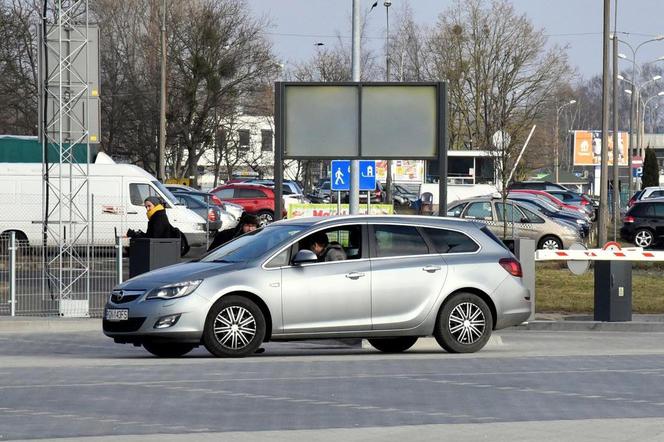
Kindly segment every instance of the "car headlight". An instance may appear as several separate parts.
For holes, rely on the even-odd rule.
[[[195,291],[197,287],[201,284],[202,280],[194,280],[190,281],[186,281],[167,285],[151,290],[145,299],[171,299],[183,297],[188,295]]]
[[[581,219],[576,219],[576,223],[581,225],[585,225],[586,223],[586,221]]]
[[[206,226],[206,224],[204,223],[195,223],[194,225],[194,229],[197,230],[204,231]]]

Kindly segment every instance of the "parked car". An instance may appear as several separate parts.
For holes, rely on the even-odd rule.
[[[398,184],[392,184],[392,196],[394,204],[404,206],[410,206],[414,203],[419,199],[419,195],[415,192],[409,190],[402,186]]]
[[[580,194],[567,190],[563,191],[557,190],[547,190],[546,192],[562,201],[565,204],[571,205],[584,210],[592,220],[595,218],[595,209],[591,199],[584,196],[585,195]]]
[[[303,195],[304,193],[303,189],[295,181],[289,180],[283,180],[282,185],[282,193],[285,195],[295,194],[296,195]],[[246,183],[259,184],[274,188],[275,184],[274,180],[270,179],[253,179],[246,181]]]
[[[194,188],[193,187],[181,184],[164,184],[164,187],[168,189],[171,192],[183,191],[190,192],[195,192],[199,190]]]
[[[628,207],[632,207],[636,202],[647,199],[664,197],[664,187],[660,186],[650,186],[638,191],[629,199],[628,203]]]
[[[194,190],[192,191],[186,191],[183,189],[176,189],[172,194],[177,196],[180,193],[186,193],[195,197],[207,204],[219,206],[223,212],[226,212],[233,217],[233,221],[225,222],[221,229],[223,230],[234,227],[244,211],[242,206],[228,202],[224,202],[213,193]]]
[[[503,239],[510,242],[519,237],[534,239],[538,249],[566,249],[574,243],[583,243],[579,229],[564,223],[557,222],[553,219],[542,214],[537,214],[513,201],[508,201],[505,208],[502,199],[496,197],[488,196],[453,202],[448,209],[447,215],[449,216],[475,220],[487,225],[494,234],[502,238],[505,232],[505,225],[507,225],[507,237]]]
[[[331,190],[329,178],[321,184],[321,185],[313,195],[314,198],[319,200],[322,202],[326,202],[337,203],[337,191]],[[386,195],[381,182],[376,181],[376,190],[370,192],[371,202],[373,204],[379,204],[384,202]],[[341,203],[349,203],[349,191],[341,191]],[[367,191],[363,191],[359,193],[359,202],[366,204],[367,198]]]
[[[519,189],[515,189],[510,191],[510,193],[527,193],[539,196],[547,199],[551,202],[558,207],[578,212],[584,214],[590,218],[587,211],[579,207],[569,204],[565,203],[556,197],[545,191],[533,190]]]
[[[223,202],[227,201],[242,206],[247,213],[253,214],[258,216],[262,223],[269,223],[274,221],[274,193],[272,189],[266,186],[256,184],[238,183],[233,183],[220,186],[210,191],[219,197]]]
[[[539,181],[533,180],[531,181],[518,181],[510,183],[507,188],[509,190],[521,189],[536,190],[546,191],[553,190],[557,190],[564,191],[569,190],[563,186],[559,184],[547,181]]]
[[[523,285],[521,264],[486,227],[474,222],[428,217],[378,216],[344,216],[329,218],[283,220],[246,234],[218,248],[198,261],[180,264],[141,275],[118,285],[113,291],[104,310],[103,333],[118,343],[142,344],[147,351],[162,357],[182,356],[201,344],[217,357],[241,357],[253,354],[263,342],[324,338],[366,338],[377,349],[384,352],[402,352],[413,346],[420,337],[433,335],[441,346],[449,352],[460,353],[475,352],[484,347],[493,331],[519,324],[529,317],[531,309],[530,293]],[[342,246],[347,256],[347,260],[323,262],[308,247],[312,237],[322,232]]]
[[[174,195],[178,203],[182,204],[202,217],[202,218],[207,220],[206,226],[209,232],[215,232],[222,229],[223,222],[221,209],[218,205],[207,204],[202,200],[186,192],[175,192]],[[228,217],[226,221],[230,221]],[[229,218],[231,216],[227,214]]]
[[[657,198],[645,200],[637,201],[627,212],[623,220],[623,225],[620,230],[621,238],[626,241],[633,242],[636,246],[646,248],[656,245],[664,240],[664,198]]]
[[[514,192],[507,195],[509,199],[517,202],[521,205],[538,213],[539,212],[553,219],[569,223],[581,229],[582,237],[586,238],[589,236],[592,224],[583,214],[579,213],[560,209],[547,200],[534,195],[524,193]]]

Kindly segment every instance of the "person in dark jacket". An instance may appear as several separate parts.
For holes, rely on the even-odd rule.
[[[347,256],[342,246],[337,242],[329,242],[328,236],[323,232],[316,232],[313,236],[311,240],[310,250],[314,252],[318,257],[319,261],[326,261],[324,262],[346,260]]]
[[[145,233],[141,231],[128,230],[127,236],[131,238],[170,238],[174,237],[174,229],[170,223],[167,216],[166,211],[161,202],[160,198],[154,196],[150,196],[143,201],[148,219],[148,225],[147,230]]]
[[[243,213],[235,229],[228,229],[218,232],[208,249],[210,251],[246,233],[256,230],[259,225],[259,220],[257,216],[245,213]]]

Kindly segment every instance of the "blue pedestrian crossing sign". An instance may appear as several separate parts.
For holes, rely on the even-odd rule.
[[[346,191],[350,190],[350,161],[346,160],[332,160],[331,163],[331,175],[330,182],[332,191]]]
[[[333,160],[331,163],[331,173],[330,182],[332,191],[349,191],[351,178],[350,169],[350,160]],[[375,161],[369,160],[362,160],[359,162],[360,170],[359,191],[374,191],[376,187],[376,166]]]

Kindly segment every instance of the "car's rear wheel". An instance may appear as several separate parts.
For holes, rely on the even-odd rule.
[[[261,222],[261,226],[271,223],[274,221],[274,214],[272,211],[266,210],[262,210],[257,213],[257,216],[259,219],[260,224]]]
[[[654,241],[654,236],[652,232],[648,229],[639,229],[635,234],[634,241],[635,245],[639,247],[646,248],[652,246]]]
[[[485,346],[491,335],[493,320],[491,311],[485,301],[480,297],[472,293],[457,293],[448,301],[444,305],[439,314],[434,335],[437,341],[442,348],[451,353],[470,353],[478,351]]]
[[[554,236],[548,236],[544,237],[540,240],[538,245],[538,249],[542,249],[559,250],[563,248],[563,245],[561,240]]]
[[[406,337],[384,338],[374,338],[368,340],[371,345],[378,350],[385,353],[398,353],[403,352],[407,350],[413,346],[417,341],[419,337],[412,337],[408,336]]]
[[[159,357],[172,358],[180,357],[188,353],[196,347],[192,344],[178,343],[156,343],[146,342],[142,344],[146,350],[154,355]]]
[[[214,305],[208,314],[203,334],[203,342],[207,350],[215,356],[220,357],[244,357],[254,353],[260,346],[265,336],[266,324],[262,311],[254,302],[245,297],[232,295],[224,297]]]

